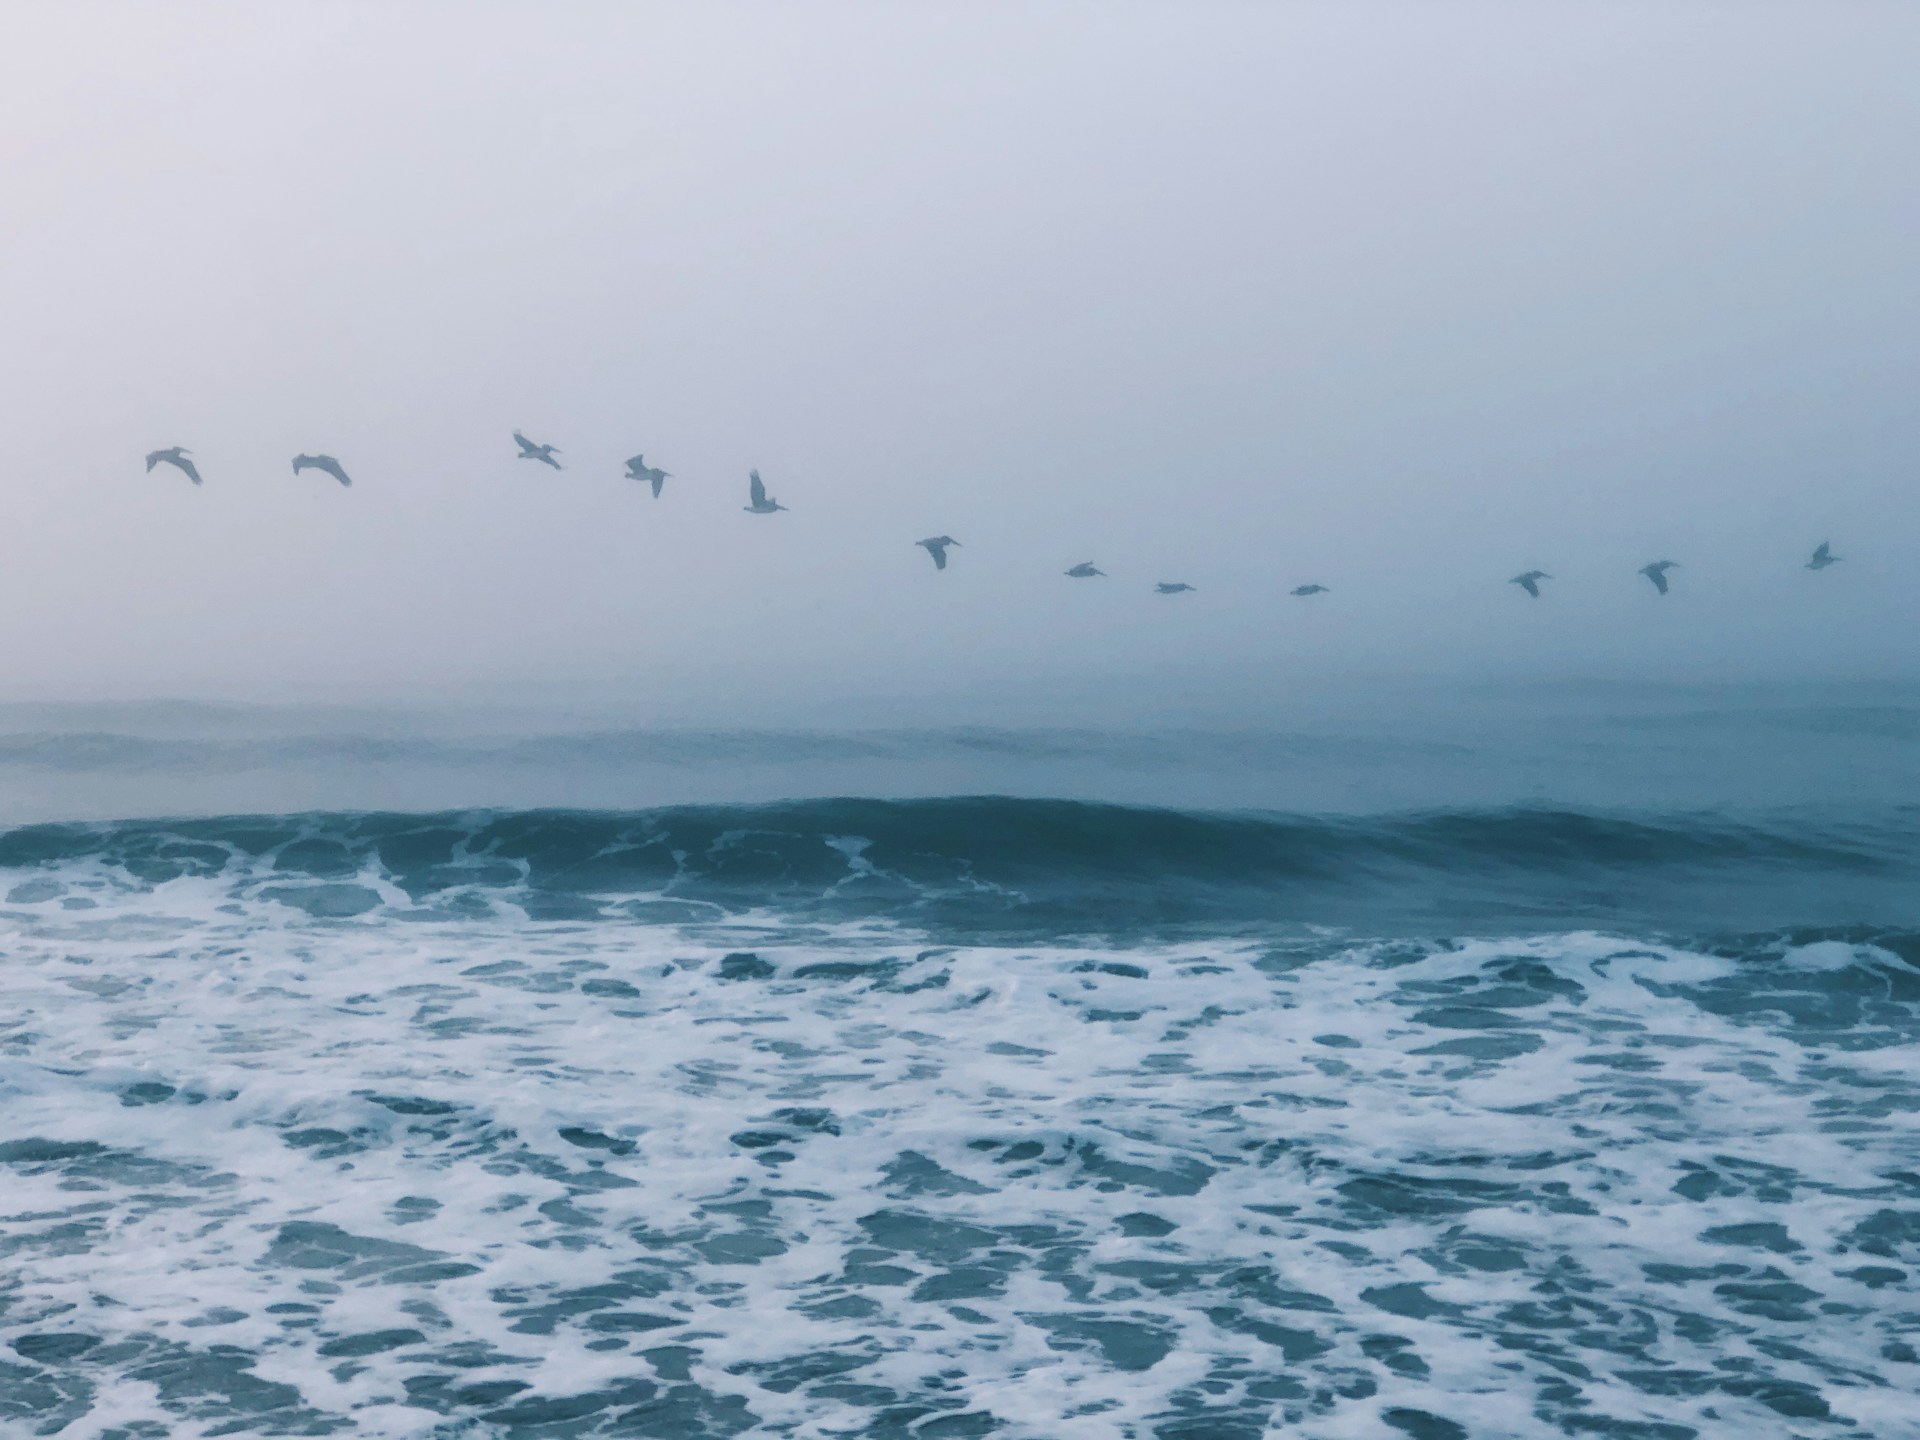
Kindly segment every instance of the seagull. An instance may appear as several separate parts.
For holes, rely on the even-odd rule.
[[[1820,570],[1840,561],[1841,557],[1833,556],[1830,552],[1830,543],[1823,541],[1813,553],[1812,557],[1805,567],[1810,570]]]
[[[558,448],[550,444],[537,444],[531,441],[516,429],[513,433],[515,440],[520,448],[520,454],[517,458],[530,459],[545,463],[557,470],[562,468],[558,461],[553,458]]]
[[[627,461],[627,478],[639,481],[650,482],[654,499],[660,498],[665,478],[671,478],[671,474],[656,467],[647,467],[643,455],[636,455]]]
[[[1678,568],[1678,562],[1663,560],[1648,564],[1637,572],[1647,577],[1662,596],[1669,592],[1669,583],[1666,577],[1666,571],[1672,568]]]
[[[942,535],[914,542],[919,546],[926,549],[932,558],[938,570],[944,570],[947,566],[947,548],[958,547],[961,543],[949,536]]]
[[[1328,587],[1316,583],[1303,585],[1293,589],[1290,593],[1295,596],[1304,597],[1328,592]]]
[[[197,486],[202,484],[202,478],[193,462],[188,458],[189,452],[183,447],[178,446],[149,453],[146,457],[146,470],[150,473],[158,463],[166,462],[177,467]]]
[[[1541,593],[1538,584],[1540,580],[1553,578],[1549,573],[1534,569],[1512,578],[1509,583],[1521,586],[1529,596],[1538,599]]]
[[[1155,587],[1158,594],[1168,595],[1192,591],[1196,588],[1184,582],[1158,582]]]
[[[327,455],[300,454],[293,459],[292,464],[293,472],[297,475],[303,470],[309,468],[317,468],[331,475],[344,487],[351,486],[351,481],[341,465],[335,458]]]
[[[1087,578],[1106,575],[1091,562],[1083,562],[1064,572],[1067,576],[1074,578]]]
[[[765,486],[757,470],[750,470],[750,505],[744,508],[750,513],[767,514],[788,509],[768,497]]]

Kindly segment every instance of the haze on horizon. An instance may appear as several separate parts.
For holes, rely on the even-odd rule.
[[[1313,5],[348,4],[74,4],[17,9],[5,29],[23,64],[0,100],[8,204],[0,217],[0,381],[9,447],[0,490],[0,702],[182,697],[254,702],[616,705],[761,723],[875,701],[933,720],[1000,716],[1053,692],[1099,720],[1176,692],[1254,708],[1278,689],[1362,675],[1901,678],[1920,676],[1920,507],[1913,488],[1920,449],[1920,184],[1920,10],[1895,4]],[[515,460],[513,428],[561,447],[562,472]],[[674,474],[659,502],[621,471],[637,451]],[[196,452],[204,488],[141,456],[176,443]],[[354,488],[288,469],[301,451],[339,456]],[[743,516],[749,466],[791,511]],[[1657,557],[1683,562],[1664,601],[1634,571]],[[963,542],[943,574],[913,542],[943,532]],[[1505,582],[1535,566],[1558,577],[1537,602]],[[1846,560],[1818,576],[1799,568],[1822,539]],[[1090,559],[1110,578],[1074,583],[1060,572]]]

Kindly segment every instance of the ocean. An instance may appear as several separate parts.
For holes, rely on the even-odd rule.
[[[401,725],[171,712],[0,715],[0,1434],[83,1436],[1153,1437],[1157,1440],[1920,1435],[1920,708],[1904,697],[1686,693],[1386,708],[1315,728],[1017,731],[413,733]]]

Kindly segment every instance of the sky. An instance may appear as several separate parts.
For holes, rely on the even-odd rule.
[[[9,445],[0,503],[0,701],[139,700],[591,706],[692,721],[1106,719],[1158,709],[1253,718],[1277,697],[1351,677],[1455,677],[1520,686],[1581,677],[1887,679],[1920,676],[1920,405],[1919,7],[1903,3],[1318,4],[940,3],[99,3],[9,7],[0,34],[20,62],[0,96],[0,411]],[[620,474],[637,450],[674,473],[660,501]],[[561,472],[515,459],[514,428],[561,447]],[[204,488],[141,457],[176,443],[195,452]],[[298,451],[338,455],[355,486],[289,470]],[[742,514],[750,466],[790,511]],[[944,574],[912,542],[944,532],[962,541]],[[1681,562],[1665,600],[1633,572],[1662,557]],[[1532,567],[1557,576],[1537,603],[1505,580]],[[1822,539],[1846,562],[1816,576],[1800,567]]]

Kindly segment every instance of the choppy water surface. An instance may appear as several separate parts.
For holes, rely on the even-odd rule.
[[[1913,1435],[1920,1376],[1920,933],[1891,922],[1730,936],[1521,924],[1550,882],[1593,897],[1792,893],[1791,876],[1890,913],[1910,887],[1896,836],[1664,825],[1518,815],[1523,840],[1501,850],[1483,818],[1343,830],[1349,849],[1287,845],[1255,822],[1108,813],[1111,857],[1076,830],[1049,870],[1035,840],[1062,812],[1012,811],[1029,850],[1016,860],[975,811],[860,812],[257,820],[15,830],[0,847],[0,1433],[159,1437],[221,1434],[1058,1437],[1863,1436]],[[1370,933],[1353,915],[1414,882],[1427,899]],[[1408,929],[1451,895],[1500,923]],[[1117,858],[1184,823],[1155,862],[1158,892]]]

